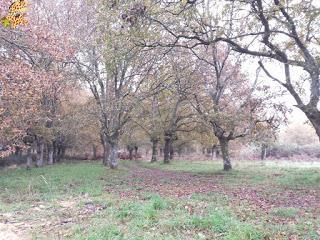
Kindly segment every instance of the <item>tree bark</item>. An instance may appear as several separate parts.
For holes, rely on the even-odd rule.
[[[21,152],[22,152],[20,147],[19,146],[15,146],[15,153],[13,153],[17,156],[21,156],[22,155]]]
[[[38,167],[42,167],[43,165],[43,163],[44,143],[40,142],[41,143],[37,143],[37,153],[36,166]]]
[[[218,156],[216,156],[217,151],[216,153],[217,149],[217,148],[216,144],[214,144],[211,149],[212,160],[213,159]]]
[[[316,108],[316,107],[309,106],[305,106],[301,108],[300,108],[305,114],[311,123],[314,128],[319,139],[320,141],[320,113]]]
[[[267,145],[263,144],[261,147],[261,160],[265,160],[267,156]]]
[[[54,144],[50,143],[48,145],[48,165],[53,165],[54,161],[53,157],[54,153],[53,145]]]
[[[170,162],[170,143],[171,139],[169,138],[165,138],[165,143],[163,153],[164,151],[164,164],[169,164]]]
[[[133,160],[133,148],[131,148],[127,151],[129,151],[129,159],[132,160]]]
[[[62,145],[61,148],[59,160],[66,158],[65,157],[66,150],[66,146],[64,145]]]
[[[62,154],[62,147],[59,145],[58,144],[57,151],[57,156],[56,161],[59,162],[60,162]]]
[[[138,146],[134,146],[135,155],[134,156],[136,161],[138,158]]]
[[[134,147],[130,144],[127,145],[127,150],[129,154],[129,160],[133,160],[133,153]]]
[[[109,157],[110,149],[108,144],[105,140],[103,143],[103,165],[108,166],[109,164]]]
[[[112,143],[110,143],[110,147],[109,162],[108,160],[109,164],[109,165],[111,169],[115,169],[118,168],[118,144],[115,142]]]
[[[56,161],[57,157],[57,146],[56,141],[53,141],[52,145],[53,149],[53,163],[54,163],[58,162]]]
[[[172,145],[172,141],[170,141],[170,145],[169,158],[171,160],[173,160],[174,156],[174,150]]]
[[[228,171],[232,169],[232,167],[229,155],[229,150],[228,148],[229,140],[223,137],[218,139],[220,140],[219,141],[221,149],[223,161],[224,169],[226,171]]]
[[[29,147],[27,150],[27,168],[28,170],[31,169],[32,165],[32,147]]]
[[[97,148],[95,144],[92,145],[93,156],[93,160],[96,160],[97,158]]]
[[[157,150],[158,141],[157,139],[153,139],[151,140],[152,144],[152,155],[151,162],[156,162],[157,160],[158,151]]]
[[[183,151],[182,147],[178,147],[178,148],[177,152],[179,157],[183,156],[182,155],[182,151]]]

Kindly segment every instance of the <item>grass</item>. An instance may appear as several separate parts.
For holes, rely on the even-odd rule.
[[[160,162],[152,163],[143,163],[142,165],[147,168],[155,168],[170,171],[175,171],[190,172],[196,175],[201,175],[217,177],[217,176],[221,178],[221,183],[228,185],[237,185],[244,182],[248,185],[252,185],[275,184],[293,188],[310,187],[316,187],[320,185],[320,165],[316,165],[315,168],[311,163],[308,168],[308,163],[301,163],[301,166],[297,165],[292,165],[289,161],[287,164],[271,162],[263,163],[259,162],[239,161],[235,162],[234,170],[230,172],[226,172],[222,170],[221,162],[203,161],[177,161],[170,164],[164,164]]]
[[[283,217],[286,218],[292,218],[296,216],[299,210],[295,208],[277,208],[279,209],[274,209],[273,213],[277,216]]]
[[[220,162],[203,162],[178,161],[168,165],[144,163],[123,162],[118,170],[112,171],[95,162],[85,162],[69,164],[65,163],[43,168],[35,168],[30,171],[19,169],[0,172],[0,219],[5,218],[13,226],[19,227],[20,234],[17,239],[78,239],[82,240],[129,239],[143,240],[156,239],[210,239],[233,240],[291,239],[319,239],[320,221],[319,210],[304,206],[289,206],[298,199],[301,189],[312,191],[319,195],[320,189],[320,168],[316,166],[311,167],[283,165],[279,166],[269,162],[262,164],[246,162],[235,163],[235,170],[227,173],[221,171]],[[173,188],[171,178],[159,179],[159,186],[153,190],[145,189],[143,177],[129,178],[133,163],[140,169],[148,168],[168,171],[174,175],[178,172],[190,173],[190,181],[200,178],[214,180],[220,189],[181,197],[174,195],[162,196],[162,189]],[[247,191],[242,191],[240,195],[234,195],[243,189],[259,191],[265,199],[283,199],[283,205],[270,205],[271,209],[265,210],[257,197],[257,202],[248,201]],[[297,199],[285,199],[284,191],[292,191]],[[107,191],[110,187],[118,191],[113,192]],[[129,183],[139,184],[139,188]],[[25,227],[20,228],[22,222]]]

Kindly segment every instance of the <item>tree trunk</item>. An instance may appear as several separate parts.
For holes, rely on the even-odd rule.
[[[110,149],[108,144],[105,140],[103,143],[103,165],[108,166],[109,164],[109,157]]]
[[[216,156],[215,157],[216,151],[216,147],[218,146],[214,145],[213,145],[211,149],[211,153],[212,157],[213,160]]]
[[[183,156],[182,155],[182,151],[183,151],[182,147],[179,147],[177,151],[179,157]]]
[[[311,123],[314,128],[319,139],[320,141],[320,112],[318,110],[311,107],[306,106],[306,107],[300,109],[305,113],[305,114]]]
[[[60,160],[65,158],[66,149],[65,145],[62,145],[61,148],[59,160]]]
[[[153,139],[152,141],[151,139],[152,145],[152,155],[151,162],[156,162],[157,160],[157,156],[158,154],[157,149],[158,141],[157,139]]]
[[[54,144],[50,143],[48,145],[48,165],[53,165],[54,161],[53,157],[54,153],[53,145]]]
[[[97,158],[97,148],[93,143],[92,147],[93,155],[93,160],[96,160]]]
[[[129,160],[133,160],[133,153],[134,147],[130,144],[127,145],[127,150],[129,154]]]
[[[28,170],[31,169],[32,165],[32,147],[29,147],[27,150],[27,168]]]
[[[265,160],[267,156],[267,145],[263,144],[261,148],[261,160]]]
[[[37,155],[36,166],[38,167],[42,167],[43,165],[44,145],[44,143],[41,143],[41,142],[37,144]]]
[[[220,153],[218,147],[215,152],[216,159],[217,158],[221,157],[220,156]]]
[[[224,170],[227,171],[231,170],[232,168],[231,161],[230,161],[228,145],[230,141],[225,138],[219,138],[220,145],[222,154],[223,162],[224,166]]]
[[[170,140],[171,142],[170,138],[165,138],[165,143],[163,153],[164,151],[164,164],[169,164],[170,162]]]
[[[133,160],[133,148],[129,148],[128,150],[129,154],[129,159],[132,160]]]
[[[22,152],[20,147],[19,146],[15,146],[15,153],[13,153],[17,156],[21,156],[22,155],[21,152]]]
[[[59,162],[60,162],[62,154],[62,150],[61,146],[58,145],[57,150],[57,156],[56,161]]]
[[[115,142],[112,143],[110,143],[110,147],[109,162],[108,160],[109,164],[109,165],[111,169],[115,169],[118,168],[118,144]]]
[[[173,160],[174,156],[174,150],[172,145],[172,141],[170,141],[170,146],[169,159],[172,160]]]
[[[134,156],[136,161],[138,158],[138,146],[134,146],[135,154]]]
[[[55,141],[54,140],[52,144],[53,150],[53,163],[54,163],[58,162],[56,161],[57,157],[57,146]]]

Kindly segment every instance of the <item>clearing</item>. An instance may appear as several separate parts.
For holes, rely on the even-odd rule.
[[[64,163],[53,166],[29,170],[21,169],[1,170],[0,175],[0,240],[27,239],[87,239],[93,240],[102,239],[212,239],[237,240],[280,239],[320,239],[320,165],[311,163],[235,162],[233,172],[221,172],[221,163],[212,161],[176,161],[169,165],[123,161],[117,171],[108,169],[96,162],[84,162]]]

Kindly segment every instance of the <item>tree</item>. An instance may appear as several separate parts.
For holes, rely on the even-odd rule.
[[[82,29],[79,36],[76,39],[78,47],[77,52],[77,56],[73,62],[75,66],[75,74],[84,83],[89,87],[97,105],[97,116],[101,124],[101,138],[104,148],[104,159],[103,163],[113,168],[117,168],[118,149],[119,139],[123,132],[123,128],[131,120],[131,114],[135,109],[139,101],[146,97],[149,93],[140,91],[146,79],[154,61],[152,54],[143,52],[141,48],[134,45],[130,40],[131,28],[124,27],[125,22],[119,18],[117,6],[110,6],[109,4],[101,6],[104,11],[103,15],[97,15],[96,11],[100,6],[94,5],[90,6],[91,10],[85,14],[87,16],[86,29]],[[100,21],[104,23],[103,27],[99,25]]]
[[[229,142],[250,135],[258,123],[263,122],[268,122],[271,117],[264,111],[268,108],[277,106],[269,101],[276,96],[267,94],[267,88],[262,88],[259,94],[257,83],[258,76],[252,84],[248,79],[241,71],[240,60],[231,55],[231,50],[229,46],[224,44],[219,44],[206,47],[201,46],[192,50],[197,59],[197,79],[202,79],[194,82],[197,92],[194,88],[190,94],[193,105],[202,119],[211,126],[213,132],[219,141],[225,171],[232,169],[229,153]],[[230,59],[236,59],[235,64]]]
[[[259,0],[247,1],[236,0],[226,1],[207,1],[178,1],[165,4],[160,2],[157,10],[151,11],[147,18],[156,25],[161,27],[162,31],[166,31],[174,40],[170,42],[156,42],[146,43],[142,41],[141,45],[156,46],[165,46],[169,47],[180,46],[191,49],[198,45],[209,46],[218,42],[224,42],[230,45],[233,51],[250,56],[258,58],[259,64],[268,77],[282,86],[295,100],[297,104],[295,106],[301,110],[309,120],[320,138],[320,112],[317,107],[320,95],[319,84],[319,48],[315,47],[319,44],[319,33],[316,28],[319,24],[319,13],[316,2],[311,0],[297,2],[293,1],[270,0],[266,1]],[[284,71],[284,80],[272,74],[264,64],[266,60],[282,64]],[[295,81],[292,77],[291,70],[296,67],[305,72],[305,76]],[[308,98],[303,90],[306,84],[309,86]],[[215,6],[216,11],[209,11]],[[158,14],[161,10],[162,14]]]
[[[167,78],[163,83],[164,89],[160,94],[159,100],[163,103],[160,107],[161,122],[161,126],[163,126],[164,154],[164,163],[166,164],[170,163],[170,159],[173,159],[173,144],[178,138],[178,132],[190,132],[194,130],[194,124],[196,115],[187,100],[187,95],[191,82],[189,77],[192,71],[189,67],[189,65],[183,51],[173,51],[167,58],[167,63],[165,68],[170,77]]]
[[[152,151],[151,155],[151,162],[156,162],[158,154],[158,145],[161,139],[162,130],[159,107],[160,102],[159,101],[159,92],[153,95],[152,97],[144,99],[138,106],[139,110],[138,111],[138,115],[134,116],[133,120],[137,126],[138,125],[150,139]]]
[[[72,50],[68,44],[69,42],[62,38],[60,34],[53,35],[49,29],[54,29],[57,25],[52,24],[53,20],[57,22],[59,18],[54,14],[54,10],[58,11],[58,8],[51,8],[51,15],[43,14],[46,10],[40,7],[47,1],[38,1],[32,4],[32,8],[28,8],[29,20],[33,23],[23,27],[15,29],[11,28],[0,28],[0,41],[2,52],[0,58],[1,64],[0,68],[2,92],[1,95],[3,112],[2,116],[1,128],[11,131],[1,135],[7,139],[2,140],[11,145],[23,146],[25,143],[27,148],[38,148],[38,158],[37,165],[41,166],[43,163],[44,142],[50,142],[48,137],[52,135],[48,129],[57,113],[57,108],[62,96],[67,88],[66,81],[66,76],[63,71],[65,66],[65,62],[72,54]],[[32,138],[37,144],[30,142]],[[11,7],[17,3],[23,1],[16,1]],[[36,11],[39,15],[34,15]],[[31,134],[30,138],[27,134]]]

